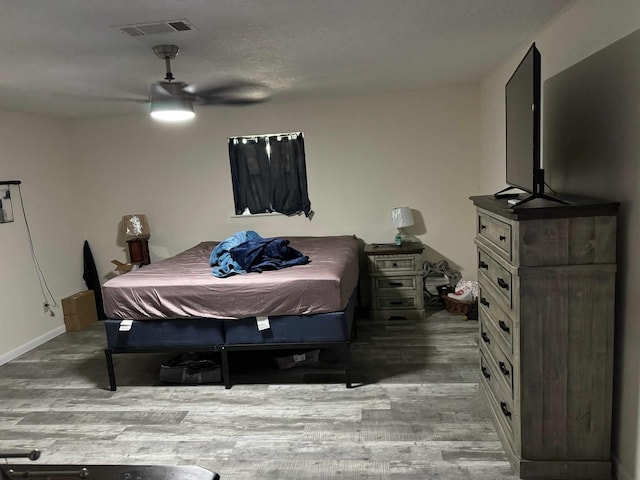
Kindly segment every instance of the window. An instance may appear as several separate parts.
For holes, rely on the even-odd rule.
[[[291,215],[303,213],[310,218],[312,214],[310,202],[308,196],[303,132],[296,133],[235,137],[229,138],[229,154],[234,197],[235,211],[236,215],[278,212],[287,215]]]

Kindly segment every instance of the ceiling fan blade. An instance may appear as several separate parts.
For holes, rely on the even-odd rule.
[[[193,95],[196,103],[203,105],[247,105],[259,103],[267,101],[270,96],[270,91],[265,85],[255,82],[243,81],[239,80],[227,83],[223,85],[203,87],[199,87],[195,85],[191,85],[185,88],[185,91]]]

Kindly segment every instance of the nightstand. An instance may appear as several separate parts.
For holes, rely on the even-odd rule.
[[[422,283],[421,253],[424,249],[424,244],[413,242],[397,246],[390,244],[365,244],[364,252],[368,257],[368,274],[371,280],[371,318],[376,319],[393,319],[424,318],[425,314]]]

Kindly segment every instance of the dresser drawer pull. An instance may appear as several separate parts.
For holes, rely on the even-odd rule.
[[[485,378],[490,379],[491,377],[490,373],[489,372],[486,367],[482,367],[481,369],[482,373]]]
[[[480,299],[480,303],[489,308],[490,304],[486,299],[485,297],[481,297]]]
[[[402,301],[390,301],[389,303],[392,305],[403,305],[406,303]]]
[[[488,270],[488,264],[482,261],[479,262],[479,267],[480,269],[484,269]]]
[[[398,263],[397,262],[393,262],[395,263],[392,263],[392,267],[396,268],[398,267]]]
[[[500,235],[499,238],[499,240],[504,242],[505,240],[506,242],[506,236],[502,235]]]
[[[498,285],[502,288],[508,290],[509,290],[509,285],[504,279],[500,278],[498,278],[497,281]]]
[[[505,363],[501,361],[500,360],[499,365],[500,369],[502,373],[506,376],[510,376],[510,372],[506,367]]]
[[[507,404],[504,402],[500,402],[500,405],[502,412],[505,416],[510,418],[512,414],[511,413],[508,409]]]
[[[480,230],[484,230],[486,229],[486,225],[482,224],[480,224]]]
[[[510,329],[503,320],[501,320],[497,323],[499,323],[499,327],[502,328],[500,329],[507,333],[510,333]]]
[[[486,332],[482,332],[481,337],[485,343],[490,344],[490,339]]]
[[[403,285],[403,283],[401,282],[396,282],[390,281],[389,284],[389,286],[396,287],[402,287]]]

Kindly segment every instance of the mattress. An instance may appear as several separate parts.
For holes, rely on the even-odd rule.
[[[109,318],[139,320],[191,318],[241,319],[258,316],[301,315],[336,312],[344,309],[357,285],[359,272],[357,239],[353,236],[329,236],[325,237],[282,237],[290,240],[290,246],[310,258],[310,263],[277,270],[237,275],[225,278],[214,277],[209,266],[210,255],[217,242],[203,242],[175,256],[116,277],[106,282],[103,287],[105,312]]]

